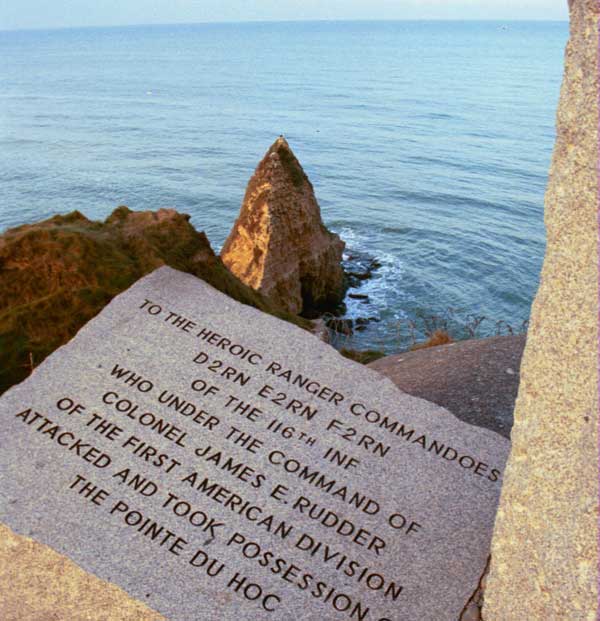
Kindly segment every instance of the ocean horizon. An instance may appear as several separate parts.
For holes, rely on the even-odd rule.
[[[482,316],[478,337],[524,329],[537,286],[545,245],[543,203],[555,133],[555,117],[569,23],[560,21],[371,21],[224,22],[0,31],[0,115],[1,179],[0,230],[75,210],[92,219],[104,219],[120,204],[139,211],[171,207],[190,215],[194,227],[205,232],[217,252],[237,217],[248,179],[275,137],[284,134],[313,184],[326,225],[346,240],[348,256],[375,258],[382,266],[354,292],[370,296],[368,301],[347,299],[347,316],[375,318],[348,343],[354,347],[395,351],[405,346],[410,325],[431,317],[446,318],[457,331]]]
[[[70,30],[117,29],[130,28],[177,27],[222,25],[226,26],[230,25],[285,24],[318,24],[325,23],[329,24],[364,23],[370,24],[379,23],[390,24],[399,23],[480,23],[521,24],[525,23],[540,24],[548,23],[553,24],[560,23],[568,26],[570,20],[566,19],[559,20],[537,19],[467,19],[463,18],[447,19],[375,19],[295,19],[283,20],[279,19],[267,20],[227,20],[171,22],[143,23],[85,25],[15,28],[0,28],[0,32],[46,32]]]

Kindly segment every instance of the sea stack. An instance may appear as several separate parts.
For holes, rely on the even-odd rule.
[[[338,236],[327,229],[323,223],[313,187],[284,137],[279,137],[269,149],[248,184],[239,216],[222,249],[221,258],[228,269],[242,281],[290,313],[313,317],[333,308],[344,298],[344,275],[341,263],[344,244]]]

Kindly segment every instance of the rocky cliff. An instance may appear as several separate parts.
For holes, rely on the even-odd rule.
[[[285,139],[280,136],[270,148],[258,166],[248,185],[239,216],[221,252],[221,257],[227,268],[243,282],[291,313],[312,317],[331,309],[342,301],[344,293],[344,277],[341,262],[344,245],[338,236],[328,231],[322,221],[319,207],[311,184]]]
[[[52,351],[67,341],[110,300],[145,274],[165,264],[197,276],[235,299],[308,328],[310,323],[290,315],[233,276],[214,253],[205,235],[192,227],[188,217],[171,210],[162,209],[157,212],[133,212],[121,206],[104,222],[92,222],[77,212],[9,230],[0,237],[0,393],[26,377],[31,367],[37,365]]]

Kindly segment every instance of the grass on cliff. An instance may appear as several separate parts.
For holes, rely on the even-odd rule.
[[[365,350],[358,349],[355,345],[355,336],[353,331],[329,329],[330,343],[346,357],[360,363],[367,364],[387,355],[397,354],[440,346],[471,339],[482,338],[479,331],[487,321],[486,330],[488,336],[526,334],[528,326],[528,320],[518,325],[502,320],[494,322],[495,330],[491,330],[489,326],[491,320],[484,316],[468,315],[462,320],[458,318],[456,309],[447,309],[442,315],[420,315],[413,319],[398,320],[393,328],[382,338],[376,341],[376,348]],[[337,319],[342,327],[345,319]],[[333,318],[334,324],[337,318]]]
[[[417,350],[449,344],[455,342],[447,331],[442,329],[438,329],[428,336],[428,338],[424,341],[416,343],[411,347],[411,351],[415,351]]]
[[[375,350],[356,350],[343,348],[339,350],[341,355],[360,364],[368,364],[377,360],[387,355],[383,351]]]
[[[302,187],[306,177],[299,163],[290,151],[285,146],[280,146],[277,151],[281,162],[284,168],[289,175],[295,187],[298,188]]]
[[[0,237],[0,394],[23,379],[54,350],[68,341],[115,296],[123,291],[144,275],[163,265],[195,275],[234,299],[307,329],[311,327],[310,322],[282,311],[230,273],[212,250],[205,235],[192,227],[187,216],[168,210],[156,212],[133,212],[121,206],[104,222],[92,222],[77,212],[9,230]]]

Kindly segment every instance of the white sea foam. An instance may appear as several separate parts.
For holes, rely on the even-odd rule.
[[[372,237],[361,233],[349,227],[343,227],[337,232],[346,244],[344,258],[347,262],[351,257],[356,255],[370,259],[375,259],[380,263],[380,267],[374,270],[371,279],[362,281],[358,287],[350,289],[348,293],[366,294],[370,297],[367,302],[346,297],[345,302],[347,306],[347,316],[355,319],[359,317],[375,317],[381,319],[384,314],[386,320],[399,320],[407,317],[402,308],[402,301],[410,299],[409,295],[402,285],[404,270],[402,262],[400,258],[391,253],[378,251]]]

